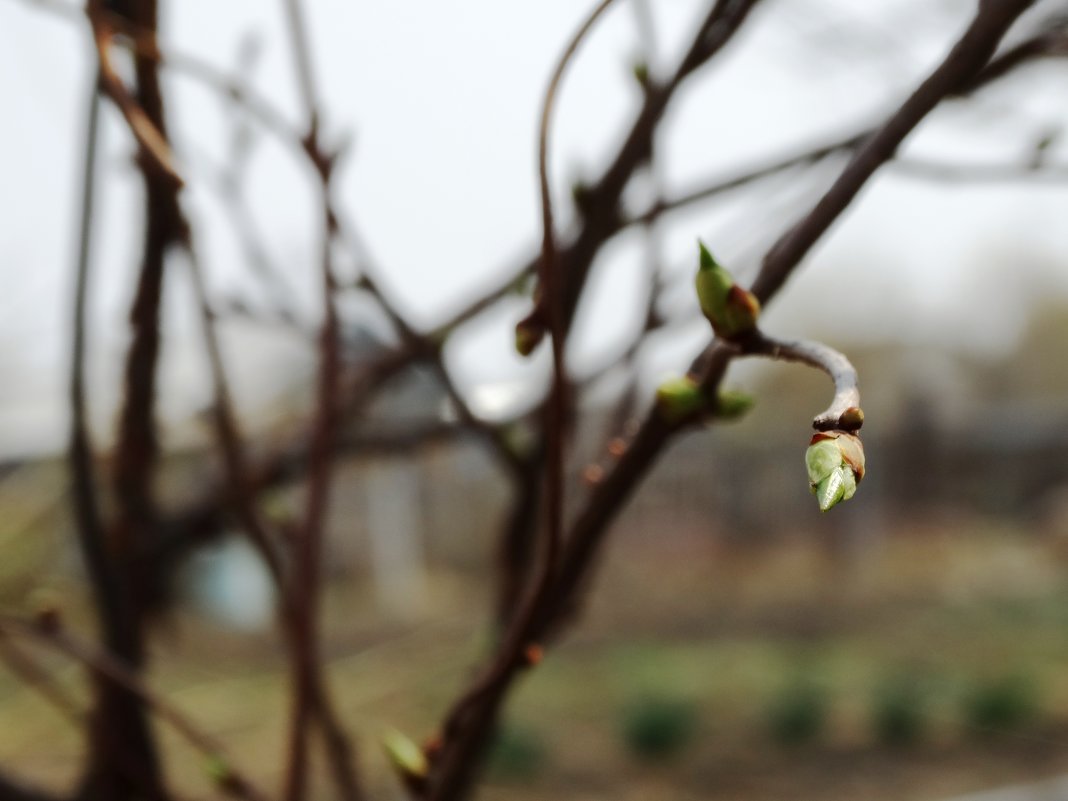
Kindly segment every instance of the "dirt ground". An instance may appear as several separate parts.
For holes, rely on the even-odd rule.
[[[628,542],[605,564],[581,622],[523,682],[508,707],[508,728],[525,734],[527,752],[496,764],[480,794],[483,799],[682,799],[934,801],[961,793],[1068,773],[1068,587],[1054,546],[1015,532],[988,528],[967,536],[932,528],[896,538],[863,555],[843,554],[824,543],[798,540],[769,549],[727,550],[714,544]],[[363,580],[333,586],[326,605],[327,669],[341,712],[360,745],[360,760],[378,799],[402,797],[376,741],[388,727],[418,738],[428,736],[485,648],[488,584],[465,572],[436,571],[425,610],[412,620],[383,622]],[[236,636],[185,610],[176,614],[156,643],[151,685],[227,746],[235,763],[270,789],[280,783],[288,687],[278,643],[270,633]],[[75,730],[33,691],[0,669],[0,761],[27,778],[59,788],[76,778],[82,745]],[[674,752],[656,759],[639,757],[625,742],[625,715],[637,699],[653,697],[682,704],[692,724]],[[887,686],[918,687],[919,731],[905,743],[889,742],[871,721]],[[811,733],[787,743],[770,722],[793,688],[818,688],[821,720]],[[204,761],[161,723],[170,774],[189,798],[207,798],[212,793]],[[1027,707],[1003,724],[977,724],[974,713],[976,691],[1009,678],[1027,689]],[[84,677],[78,668],[52,655],[41,655],[62,684],[84,700]],[[83,627],[73,603],[68,625]],[[331,799],[330,787],[322,786],[316,797]]]

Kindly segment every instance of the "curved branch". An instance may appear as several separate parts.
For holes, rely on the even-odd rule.
[[[564,351],[567,329],[563,283],[556,247],[551,192],[549,181],[548,150],[549,128],[557,94],[565,72],[582,42],[599,19],[616,0],[602,0],[575,34],[562,53],[548,84],[540,117],[538,147],[542,226],[543,232],[540,268],[542,286],[548,310],[548,327],[551,338],[553,378],[546,410],[546,496],[548,531],[542,569],[534,594],[539,595],[544,591],[554,568],[562,537],[564,497],[564,446],[567,408],[567,381]]]
[[[863,413],[860,407],[859,380],[856,369],[845,355],[822,343],[802,340],[791,341],[774,339],[758,333],[753,339],[745,343],[743,355],[765,356],[773,359],[806,364],[825,372],[834,381],[835,393],[831,406],[813,418],[813,427],[819,431],[834,430],[857,431],[863,425]]]

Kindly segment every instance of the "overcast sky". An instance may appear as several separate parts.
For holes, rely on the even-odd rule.
[[[327,135],[354,143],[340,179],[340,195],[383,270],[380,278],[392,297],[419,325],[430,325],[533,252],[538,236],[535,129],[544,84],[558,52],[591,5],[573,0],[362,3],[308,0]],[[981,349],[1009,347],[1033,301],[1068,296],[1068,181],[983,185],[933,184],[887,170],[809,258],[768,318],[780,333],[817,333],[840,344],[891,337]],[[767,0],[715,70],[692,80],[671,109],[658,144],[663,185],[677,191],[881,118],[942,56],[975,7],[969,0],[839,0]],[[87,28],[80,19],[39,10],[26,0],[0,0],[0,221],[0,454],[56,447],[65,438],[64,389],[80,151],[91,63]],[[576,177],[595,176],[639,103],[629,68],[643,48],[634,7],[624,2],[606,17],[567,78],[553,130],[553,181],[561,205]],[[140,216],[131,142],[113,109],[106,112],[92,306],[94,415],[108,421],[126,339],[125,316],[136,268]],[[907,142],[907,153],[958,163],[1025,161],[1036,137],[1065,123],[1068,66],[1047,63],[983,94],[976,103],[946,106]],[[215,295],[265,302],[222,215],[211,182],[228,156],[230,117],[219,96],[184,75],[171,73],[165,86],[189,207]],[[230,71],[244,40],[254,33],[262,51],[249,80],[298,127],[301,119],[280,4],[256,0],[165,2],[164,45]],[[733,195],[673,217],[661,232],[666,263],[687,287],[698,235],[745,278],[768,243],[805,211],[834,171],[770,182],[758,193]],[[258,137],[249,167],[248,196],[268,254],[286,271],[289,299],[313,323],[317,226],[312,183],[304,165],[266,135]],[[630,233],[606,248],[581,319],[574,356],[580,369],[608,357],[637,323],[644,249],[639,235]],[[519,386],[545,364],[522,362],[512,353],[510,328],[526,307],[520,301],[465,335],[449,355],[464,385]],[[166,319],[168,345],[163,408],[169,420],[185,419],[208,398],[202,356],[180,277]],[[247,395],[275,383],[271,369],[303,353],[303,344],[247,326],[229,326],[230,363]],[[671,63],[708,0],[656,1],[654,69]],[[682,369],[707,332],[700,324],[682,328],[658,352],[656,369]],[[834,312],[814,315],[829,295],[838,301]],[[1055,144],[1049,158],[1068,160],[1067,149]],[[1040,1],[1035,15],[1064,5]],[[677,304],[694,303],[684,289]]]

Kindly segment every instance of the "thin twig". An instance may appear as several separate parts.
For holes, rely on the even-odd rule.
[[[308,486],[304,517],[294,555],[294,577],[292,639],[296,660],[284,795],[286,801],[301,801],[307,792],[308,724],[317,719],[324,735],[329,760],[339,792],[346,801],[358,801],[362,798],[350,742],[335,715],[321,671],[319,651],[318,607],[321,584],[321,559],[323,535],[339,421],[339,396],[341,367],[340,323],[336,301],[337,283],[333,261],[333,246],[338,233],[338,220],[332,204],[332,179],[337,156],[327,153],[320,138],[319,115],[311,63],[311,51],[300,0],[285,0],[292,50],[297,61],[302,99],[307,116],[307,129],[302,146],[319,179],[322,220],[320,256],[323,315],[320,332],[316,408],[309,449]]]
[[[86,723],[86,716],[75,699],[58,684],[52,675],[29,654],[19,647],[12,638],[0,631],[0,659],[8,665],[12,672],[19,676],[27,685],[35,690],[56,709],[59,714],[75,727],[79,729]]]
[[[89,18],[97,51],[101,89],[113,102],[123,115],[132,134],[140,145],[149,165],[179,188],[184,184],[178,172],[170,145],[160,127],[131,95],[116,72],[110,56],[110,47],[114,32],[103,10],[102,0],[90,0],[86,7],[86,12]]]
[[[281,594],[285,596],[286,586],[281,558],[265,524],[255,507],[250,476],[218,338],[202,269],[191,242],[185,253],[192,281],[211,373],[213,389],[212,416],[215,426],[216,436],[226,469],[226,482],[231,498],[231,508],[253,545],[260,554]]]
[[[565,360],[565,342],[567,334],[563,280],[558,259],[549,173],[548,145],[550,124],[557,94],[565,72],[586,36],[615,0],[602,0],[579,28],[560,56],[547,87],[540,118],[538,148],[542,233],[540,276],[548,312],[547,319],[551,343],[553,374],[546,411],[545,435],[547,439],[545,491],[547,534],[538,583],[532,591],[535,596],[542,594],[551,580],[563,534],[565,454],[568,382]]]
[[[743,355],[759,355],[779,360],[802,363],[820,369],[832,378],[835,388],[835,394],[830,406],[814,418],[812,426],[818,430],[839,430],[854,431],[860,428],[863,422],[863,415],[860,409],[859,381],[856,369],[845,355],[822,343],[812,341],[772,339],[761,333],[743,342]]]

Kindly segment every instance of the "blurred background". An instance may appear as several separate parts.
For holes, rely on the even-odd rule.
[[[581,617],[515,693],[496,739],[480,798],[938,799],[1068,775],[1068,156],[1065,64],[1053,59],[1031,63],[971,96],[948,100],[929,116],[814,250],[767,311],[766,331],[820,339],[850,355],[862,377],[868,474],[855,500],[822,516],[808,492],[802,460],[811,418],[832,395],[826,376],[796,366],[749,361],[734,364],[726,381],[757,399],[744,421],[685,433],[665,452],[616,520]],[[344,723],[355,735],[376,798],[401,794],[376,741],[391,726],[420,737],[431,732],[492,641],[501,531],[521,494],[485,433],[523,452],[551,376],[547,347],[525,360],[514,351],[514,325],[530,311],[532,283],[524,269],[539,247],[536,130],[544,86],[561,48],[591,9],[573,1],[355,4],[306,2],[324,142],[344,148],[332,188],[350,243],[337,254],[343,365],[357,378],[407,342],[403,326],[443,344],[438,361],[404,363],[341,428],[324,548],[323,660]],[[710,337],[691,288],[699,236],[744,285],[778,236],[806,212],[844,166],[850,148],[818,149],[880,123],[943,57],[975,11],[973,0],[767,0],[715,62],[682,84],[657,129],[652,155],[629,181],[620,206],[624,219],[797,154],[798,163],[614,232],[597,251],[567,350],[580,410],[569,459],[569,507],[580,510],[589,482],[611,465],[614,437],[648,409],[658,382],[683,372]],[[248,452],[258,459],[299,447],[313,409],[320,302],[318,184],[299,154],[225,90],[236,85],[299,133],[304,113],[282,4],[186,0],[161,4],[162,77],[171,141],[187,187],[182,191]],[[96,63],[90,30],[75,3],[0,0],[0,220],[0,607],[17,614],[56,604],[72,630],[92,632],[84,570],[75,542],[66,461],[71,322],[85,128]],[[149,682],[227,746],[268,787],[280,777],[288,683],[270,575],[231,519],[217,515],[153,563]],[[704,0],[627,0],[604,17],[568,74],[552,126],[552,182],[562,240],[583,230],[582,189],[597,182],[644,103],[640,78],[665,81],[710,4]],[[135,144],[121,116],[106,103],[101,114],[86,366],[89,419],[103,473],[112,465],[145,210]],[[162,447],[155,488],[161,509],[184,521],[223,481],[210,420],[215,400],[194,289],[178,253],[166,270],[156,411]],[[0,669],[0,765],[53,789],[77,779],[83,738],[14,671]],[[284,466],[256,492],[258,508],[283,529],[306,501],[302,469]],[[204,785],[198,756],[161,730],[170,780],[195,795]],[[1042,0],[1010,31],[1008,44],[1045,29],[1063,32],[1068,3]],[[43,653],[50,676],[77,696],[87,693],[79,666]],[[116,48],[117,72],[132,81],[134,60]]]

